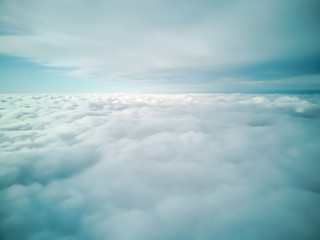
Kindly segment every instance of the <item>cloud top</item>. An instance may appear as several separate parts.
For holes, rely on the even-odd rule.
[[[320,103],[318,95],[274,95],[210,94],[164,95],[112,94],[50,95],[2,95],[0,109],[0,152],[0,215],[1,239],[117,239],[121,240],[152,239],[318,239],[320,218],[319,205],[319,148],[320,140],[318,132]]]

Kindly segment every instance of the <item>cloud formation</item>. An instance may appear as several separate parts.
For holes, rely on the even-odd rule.
[[[139,0],[135,1],[106,1],[98,0],[90,3],[86,0],[74,1],[5,0],[0,2],[0,21],[3,34],[0,38],[0,53],[25,58],[47,66],[58,68],[67,68],[70,75],[88,79],[119,80],[137,80],[167,82],[223,82],[223,78],[232,78],[238,81],[266,79],[265,73],[268,80],[320,74],[318,65],[320,53],[319,44],[320,39],[318,11],[320,7],[318,1],[314,0],[279,1],[273,0],[256,1],[252,0],[230,1],[156,1]],[[279,66],[284,66],[279,74]],[[304,84],[309,84],[305,78]]]
[[[319,156],[320,136],[318,132],[320,119],[320,101],[318,95],[256,95],[226,94],[146,95],[103,94],[49,95],[2,95],[0,106],[0,216],[1,239],[42,239],[116,239],[120,240],[167,239],[318,239],[320,235],[318,228],[320,222],[319,201]]]

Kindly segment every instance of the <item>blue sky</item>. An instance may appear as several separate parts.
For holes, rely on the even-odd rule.
[[[110,81],[106,82],[97,80],[91,80],[89,81],[82,78],[67,76],[67,72],[71,69],[59,68],[52,68],[40,65],[32,62],[27,59],[8,56],[0,56],[1,88],[1,93],[34,93],[49,92],[60,93],[67,92],[65,93],[82,92],[114,92],[129,91],[128,85],[121,82],[119,83]]]
[[[91,1],[81,0],[77,1],[1,0],[0,8],[0,93],[43,92],[278,92],[309,90],[320,90],[320,19],[319,15],[320,5],[317,0],[286,0],[280,1],[270,0],[190,1],[148,1],[144,0],[134,1]]]

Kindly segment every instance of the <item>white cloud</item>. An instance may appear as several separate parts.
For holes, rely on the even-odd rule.
[[[1,237],[5,239],[115,239],[123,240],[152,239],[317,239],[319,235],[318,227],[320,221],[319,200],[318,160],[320,139],[318,134],[320,101],[318,96],[250,95],[233,94],[229,95],[192,94],[182,95],[134,95],[114,94],[50,95],[2,95],[0,109],[0,140],[0,187]]]
[[[198,73],[210,71],[214,72],[227,71],[251,65],[282,59],[299,59],[319,52],[319,33],[313,11],[318,5],[311,0],[305,1],[257,1],[247,0],[222,2],[218,1],[105,1],[98,0],[91,3],[84,1],[47,1],[31,0],[27,1],[9,0],[0,2],[2,31],[13,34],[0,36],[0,53],[26,58],[47,66],[58,67],[70,67],[70,74],[85,78],[110,80],[123,79],[161,79],[166,73],[166,80],[188,78],[182,73],[187,70]],[[220,78],[211,74],[210,80]]]

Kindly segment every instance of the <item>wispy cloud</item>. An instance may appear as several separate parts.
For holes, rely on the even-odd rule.
[[[310,61],[315,58],[319,59],[320,50],[319,45],[320,39],[318,15],[319,3],[312,0],[280,1],[254,1],[250,0],[232,1],[109,1],[47,1],[31,0],[27,1],[9,0],[0,2],[1,30],[7,34],[0,36],[0,53],[26,58],[44,65],[55,67],[71,67],[69,74],[86,78],[109,80],[126,79],[144,79],[160,81],[164,79],[177,82],[180,78],[187,82],[193,79],[194,75],[198,76],[197,82],[216,81],[223,77],[247,77],[255,80],[267,71],[272,72],[279,61]],[[269,78],[282,78],[290,76],[301,64],[297,64],[294,69],[288,68],[280,75],[276,73]],[[320,74],[317,66],[312,73],[303,71],[297,75]],[[254,78],[250,71],[246,73],[241,69],[253,69]],[[263,66],[259,71],[259,66]]]

